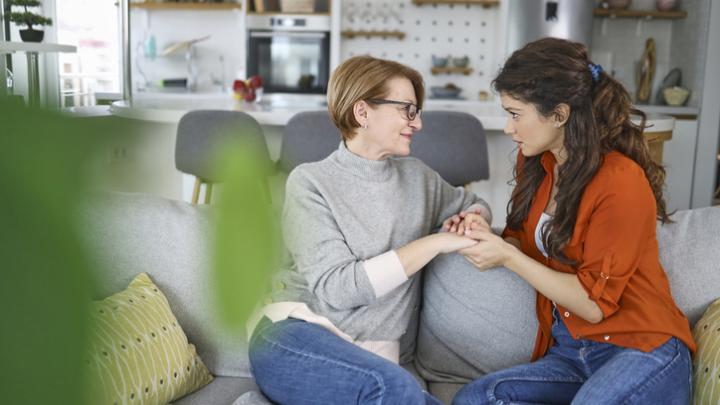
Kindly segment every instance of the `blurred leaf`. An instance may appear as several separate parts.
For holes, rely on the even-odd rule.
[[[0,283],[0,305],[3,309],[3,326],[0,335],[0,389],[3,404],[83,404],[83,374],[82,357],[87,335],[90,276],[74,220],[77,203],[84,193],[83,180],[86,174],[84,163],[96,144],[92,128],[78,121],[44,111],[10,104],[0,98],[0,210],[2,217],[0,229],[0,255],[3,261]]]
[[[272,208],[266,180],[268,169],[266,162],[259,158],[254,145],[239,141],[219,148],[218,170],[222,178],[227,180],[222,183],[222,193],[218,193],[215,244],[215,276],[218,300],[221,319],[233,328],[243,327],[251,313],[265,293],[271,276],[277,265],[279,246],[279,232]]]

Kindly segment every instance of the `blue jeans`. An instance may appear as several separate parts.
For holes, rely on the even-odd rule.
[[[398,365],[344,340],[323,327],[300,320],[289,319],[274,323],[264,317],[255,330],[250,341],[249,357],[253,374],[260,389],[273,403],[284,404],[423,404],[443,405],[440,401],[423,391],[417,380],[407,371]]]
[[[689,351],[685,344],[673,337],[664,344],[648,353],[609,344],[573,338],[554,309],[554,321],[552,329],[555,344],[544,357],[533,363],[521,365],[486,375],[470,383],[460,390],[453,401],[453,405],[476,404],[580,404],[584,405],[603,404],[689,404],[691,399],[691,359]]]

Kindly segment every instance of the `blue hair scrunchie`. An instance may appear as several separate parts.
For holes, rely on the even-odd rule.
[[[601,65],[597,64],[593,64],[592,62],[588,62],[588,67],[590,71],[593,83],[597,83],[598,82],[600,78],[600,74],[603,70]]]

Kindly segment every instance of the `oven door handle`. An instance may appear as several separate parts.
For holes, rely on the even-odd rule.
[[[271,38],[280,37],[303,38],[324,38],[326,34],[324,33],[300,32],[291,32],[284,31],[280,32],[250,32],[250,38]]]

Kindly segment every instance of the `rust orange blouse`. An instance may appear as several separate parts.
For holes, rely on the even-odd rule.
[[[546,174],[533,201],[529,215],[520,230],[505,229],[503,236],[511,236],[520,240],[522,251],[534,259],[557,271],[577,274],[579,280],[591,299],[597,303],[605,317],[597,324],[590,323],[558,305],[558,310],[571,334],[575,337],[637,349],[647,352],[659,346],[672,336],[682,341],[694,352],[696,347],[692,337],[688,320],[676,305],[671,295],[668,279],[659,261],[658,243],[656,237],[656,206],[651,187],[641,167],[624,155],[614,151],[605,155],[604,160],[596,175],[588,184],[581,199],[573,234],[564,251],[566,255],[579,263],[577,269],[545,257],[535,245],[534,230],[550,198],[555,157],[551,152],[545,152],[541,159]],[[553,343],[551,332],[553,303],[538,292],[536,306],[539,328],[532,360],[542,357]],[[517,160],[522,165],[522,155]]]

